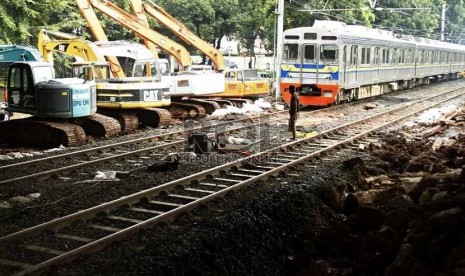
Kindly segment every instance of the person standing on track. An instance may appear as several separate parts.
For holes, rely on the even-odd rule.
[[[293,140],[296,140],[296,131],[295,124],[298,117],[299,109],[299,102],[298,93],[296,93],[296,89],[294,85],[290,85],[289,87],[289,91],[291,95],[289,112],[290,117],[289,120],[289,131],[291,131],[293,136]]]

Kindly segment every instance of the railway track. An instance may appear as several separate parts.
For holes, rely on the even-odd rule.
[[[201,130],[201,127],[194,128],[153,135],[145,137],[94,147],[32,160],[4,165],[0,167],[0,185],[9,184],[21,181],[32,180],[43,180],[47,178],[72,172],[84,167],[94,166],[115,160],[146,154],[164,149],[180,147],[186,142],[187,133],[194,131]],[[244,123],[249,120],[255,120],[258,118],[268,117],[272,120],[279,120],[282,116],[287,116],[287,111],[279,111],[274,113],[257,116],[252,116],[247,119],[243,119],[219,123],[215,127],[221,127],[236,123]],[[344,108],[348,108],[353,105],[361,104],[365,101],[358,101],[340,106],[335,106],[320,110],[315,110],[307,113],[306,117],[323,117],[327,114]],[[243,125],[240,127],[228,129],[226,132],[231,132],[238,131],[253,125]],[[441,85],[428,87],[432,90],[441,90]],[[403,92],[388,94],[394,96]],[[63,164],[72,164],[64,167]],[[17,169],[22,169],[19,173]],[[27,166],[28,170],[24,171]]]
[[[163,149],[179,147],[186,143],[188,133],[205,129],[212,128],[212,126],[205,126],[203,127],[197,127],[140,138],[125,141],[71,152],[67,153],[0,166],[0,185],[13,183],[20,181],[38,179],[46,179],[51,176],[68,173],[77,170],[77,169],[128,157],[144,154]],[[261,116],[251,116],[248,118],[223,122],[215,125],[216,128],[221,127],[227,127],[234,124],[243,124],[237,127],[228,128],[222,131],[222,134],[235,132],[258,125],[262,121],[252,122],[257,119]],[[263,115],[267,117],[272,117],[272,120],[280,120],[279,115],[288,113],[286,111],[280,111]],[[14,170],[19,168],[23,169],[19,173]],[[29,171],[24,171],[25,166],[29,168]],[[64,167],[63,164],[72,164]],[[122,146],[127,149],[121,150]]]
[[[326,131],[314,137],[303,139],[277,147],[219,166],[133,194],[32,227],[0,238],[0,266],[13,268],[10,272],[19,275],[37,274],[45,271],[50,267],[69,262],[78,257],[99,250],[112,242],[133,234],[143,228],[149,227],[161,222],[173,220],[179,213],[187,212],[200,205],[219,198],[232,191],[279,173],[298,164],[329,154],[336,149],[353,145],[353,142],[368,143],[379,138],[380,131],[420,112],[458,97],[465,95],[464,88],[414,102],[359,120],[342,125]]]

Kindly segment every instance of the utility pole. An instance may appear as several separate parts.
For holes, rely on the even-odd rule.
[[[441,37],[441,41],[444,41],[445,37],[444,38],[445,30],[445,23],[446,9],[447,5],[445,4],[444,3],[442,7],[441,22],[441,33],[440,31]]]
[[[281,92],[280,88],[281,84],[281,79],[280,72],[282,59],[283,43],[283,29],[284,5],[284,0],[278,0],[278,5],[277,14],[278,18],[277,23],[276,46],[275,59],[276,57],[275,66],[275,98],[276,102],[281,100]]]

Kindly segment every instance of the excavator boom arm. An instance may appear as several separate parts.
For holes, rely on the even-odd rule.
[[[190,54],[183,46],[171,40],[141,23],[137,18],[120,8],[116,5],[109,1],[103,0],[104,1],[94,0],[75,0],[79,6],[83,6],[87,3],[100,11],[109,17],[113,19],[134,32],[140,37],[142,37],[157,45],[175,57],[182,68],[189,66],[191,63]]]
[[[139,0],[136,1],[131,1],[131,7],[135,16],[138,18],[141,23],[143,23],[146,27],[150,27],[146,16],[142,6],[142,2]],[[156,44],[152,42],[145,37],[143,36],[139,36],[144,42],[144,43],[149,50],[153,53],[155,57],[158,57],[158,52]]]
[[[197,49],[202,52],[210,58],[213,63],[215,67],[216,71],[223,71],[225,67],[224,58],[221,52],[212,45],[202,39],[192,32],[183,24],[172,16],[165,10],[161,7],[149,0],[150,4],[145,3],[140,0],[131,0],[132,7],[142,5],[144,11],[155,19],[169,29],[187,43],[193,46]]]
[[[42,29],[39,33],[38,44],[38,48],[45,60],[53,64],[53,52],[60,52],[72,56],[79,61],[105,61],[105,57],[97,53],[92,47],[90,42],[83,40],[78,37],[63,33],[59,32],[55,32],[49,31]],[[53,39],[48,35],[52,35],[54,37]]]
[[[88,27],[91,31],[96,41],[109,41],[98,18],[91,4],[86,0],[75,0],[77,6],[85,20]],[[110,63],[110,69],[114,77],[125,77],[125,74],[117,58],[112,56],[106,56],[106,60]]]

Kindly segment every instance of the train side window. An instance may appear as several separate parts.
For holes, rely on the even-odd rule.
[[[288,60],[297,60],[298,58],[298,44],[285,44],[284,47],[283,59]]]
[[[382,50],[382,59],[381,63],[383,64],[387,64],[389,61],[389,56],[388,49],[384,48]]]
[[[379,56],[380,48],[378,47],[376,47],[374,53],[374,59],[373,61],[374,65],[379,65],[379,61],[380,55]]]
[[[371,56],[371,48],[367,47],[362,47],[361,50],[361,60],[360,64],[365,65],[370,64]]]
[[[352,45],[351,48],[350,65],[354,66],[357,65],[358,55],[358,46],[356,45]]]
[[[406,52],[406,63],[408,64],[412,64],[414,59],[413,57],[413,53],[412,49],[408,49]]]
[[[314,60],[315,58],[315,45],[304,45],[304,60],[309,61]]]
[[[398,53],[398,64],[404,64],[405,62],[405,50],[401,49],[399,49],[397,53]]]

